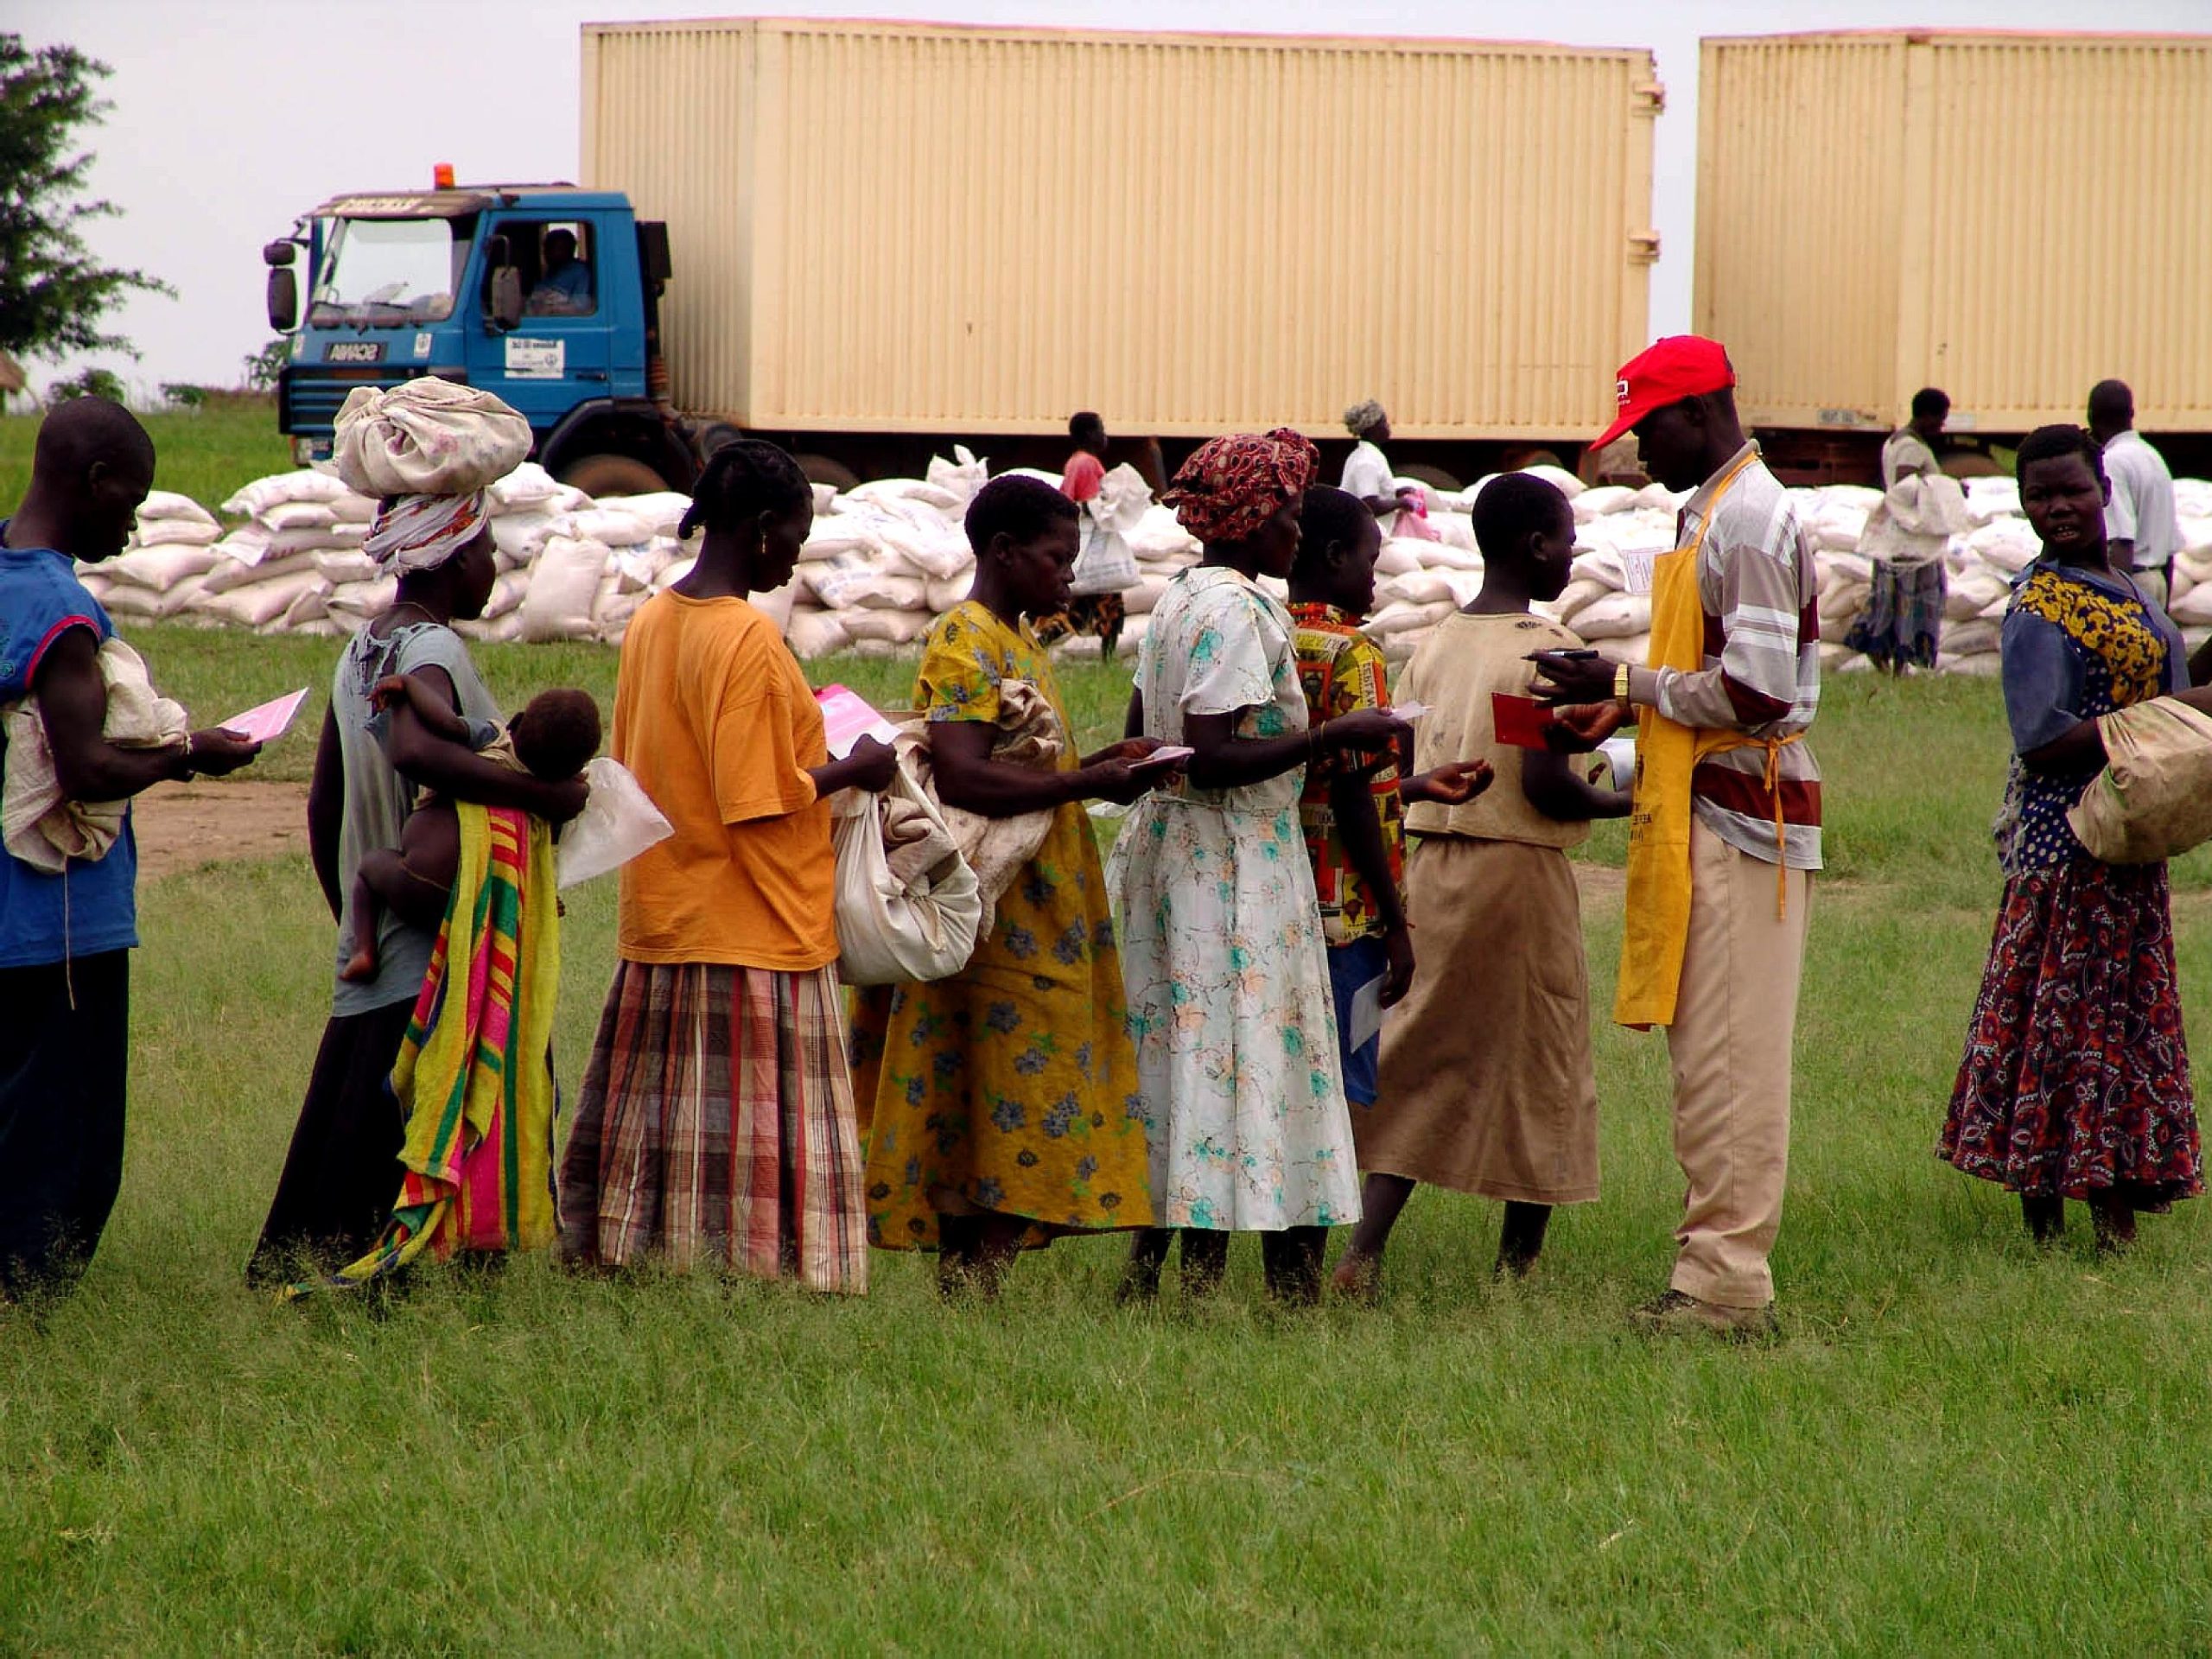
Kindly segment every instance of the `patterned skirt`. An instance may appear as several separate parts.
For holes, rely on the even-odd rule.
[[[1946,569],[1941,557],[1929,562],[1901,567],[1882,558],[1873,561],[1869,598],[1866,607],[1846,635],[1845,645],[1886,666],[1933,667],[1936,658],[1948,592]]]
[[[843,1011],[834,966],[800,974],[714,964],[652,964],[620,961],[588,1067],[560,1181],[561,1252],[566,1261],[619,1267],[651,1255],[681,1268],[704,1262],[763,1278],[791,1277],[815,1290],[864,1293],[868,1276],[862,1160],[843,1043]]]
[[[2112,866],[2082,856],[2056,868],[2008,879],[2003,893],[1993,945],[1937,1154],[1962,1171],[2029,1196],[2120,1196],[2149,1211],[2202,1192],[2202,1156],[2176,974],[2165,865]]]

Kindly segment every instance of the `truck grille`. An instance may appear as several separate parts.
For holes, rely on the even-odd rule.
[[[356,386],[391,387],[416,377],[422,372],[412,365],[380,365],[361,369],[287,367],[281,374],[278,397],[279,432],[316,438],[332,434],[337,413],[346,397]],[[461,381],[466,378],[456,371],[440,377]]]

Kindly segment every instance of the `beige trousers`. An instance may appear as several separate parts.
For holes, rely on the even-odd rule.
[[[1732,1307],[1765,1306],[1774,1296],[1768,1257],[1778,1230],[1787,1172],[1794,1024],[1811,897],[1808,873],[1788,872],[1786,915],[1777,918],[1776,866],[1738,850],[1697,821],[1692,830],[1693,897],[1675,1022],[1668,1030],[1674,1089],[1674,1149],[1688,1185],[1671,1287],[1709,1303]]]

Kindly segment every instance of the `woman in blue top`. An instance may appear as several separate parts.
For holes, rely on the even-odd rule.
[[[2003,682],[2015,750],[1995,833],[2005,882],[1993,943],[1938,1153],[1958,1168],[2021,1194],[2025,1224],[2039,1242],[2059,1235],[2065,1198],[2089,1203],[2100,1249],[2121,1249],[2134,1238],[2134,1214],[2202,1192],[2201,1150],[2177,983],[2165,864],[2110,866],[2091,856],[2067,826],[2066,815],[2107,760],[2097,718],[2147,699],[2171,694],[2212,712],[2212,690],[2189,691],[2183,639],[2163,611],[2107,562],[2103,512],[2109,492],[2097,446],[2080,428],[2052,425],[2030,435],[2018,453],[2021,504],[2044,550],[2016,582],[2002,632]]]
[[[9,854],[0,855],[0,1304],[37,1287],[66,1289],[94,1253],[120,1185],[129,1038],[129,950],[135,947],[135,840],[126,813],[119,837],[103,856],[48,874]],[[31,485],[15,516],[0,525],[0,706],[35,696],[60,793],[76,802],[128,800],[159,781],[232,772],[251,761],[259,747],[221,730],[197,732],[166,748],[121,748],[104,740],[107,693],[98,656],[115,631],[105,612],[76,577],[73,560],[96,563],[122,551],[155,475],[154,445],[130,412],[106,399],[88,397],[62,404],[38,430]]]

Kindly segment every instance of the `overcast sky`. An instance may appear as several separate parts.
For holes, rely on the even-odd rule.
[[[102,358],[143,387],[169,379],[234,385],[243,357],[266,339],[259,245],[289,229],[296,213],[336,190],[424,187],[436,161],[452,161],[463,179],[575,177],[578,168],[579,25],[586,21],[731,14],[736,6],[647,0],[0,0],[0,26],[35,43],[67,40],[111,66],[112,111],[87,137],[98,155],[93,187],[124,209],[122,219],[92,224],[88,239],[104,258],[163,276],[178,297],[134,299],[115,321],[144,353],[138,365]],[[787,1],[774,14],[1111,28],[1471,36],[1651,48],[1669,97],[1657,134],[1654,221],[1664,238],[1651,294],[1654,332],[1680,331],[1689,320],[1699,36],[1831,28],[1991,26],[2031,29],[2188,30],[2212,27],[2212,0],[2014,0],[2002,8],[1968,0],[896,0]],[[2155,165],[2156,136],[2145,135],[2146,164]]]

